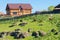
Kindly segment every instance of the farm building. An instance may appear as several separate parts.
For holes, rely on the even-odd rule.
[[[56,6],[54,10],[54,12],[60,12],[60,4]]]
[[[0,12],[0,16],[4,16],[6,15],[2,12]]]
[[[7,4],[6,9],[7,16],[8,15],[13,16],[19,16],[29,14],[31,14],[32,10],[32,6],[29,4]]]

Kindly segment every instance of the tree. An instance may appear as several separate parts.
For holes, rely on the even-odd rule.
[[[49,6],[48,9],[49,11],[53,11],[54,10],[54,6]]]
[[[49,11],[53,11],[55,7],[53,6],[49,6],[48,9]],[[51,14],[50,16],[52,17],[54,15]]]
[[[49,6],[48,9],[49,11],[53,11],[55,7],[53,6]],[[51,13],[50,17],[52,20],[52,16],[53,16]]]

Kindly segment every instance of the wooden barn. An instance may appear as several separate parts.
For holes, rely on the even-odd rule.
[[[60,4],[58,4],[53,11],[56,12],[60,12]]]
[[[14,16],[19,16],[24,15],[31,14],[32,10],[32,6],[29,4],[7,4],[6,9],[6,11],[7,15]]]

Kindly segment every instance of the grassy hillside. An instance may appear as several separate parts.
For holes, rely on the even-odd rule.
[[[28,32],[29,35],[24,38],[24,39],[22,38],[22,39],[18,39],[18,40],[60,40],[60,14],[53,14],[52,18],[50,14],[39,14],[39,15],[27,16],[28,17],[18,18],[18,19],[13,19],[13,20],[5,20],[5,21],[0,21],[0,32],[12,32],[15,31],[15,29],[20,29],[20,32],[24,33],[24,32]],[[34,36],[32,36],[32,33],[33,31],[37,32],[37,31],[42,31],[46,33],[46,35],[43,36],[38,36],[36,39]],[[9,34],[8,36],[4,35],[4,37],[3,38],[0,38],[0,40],[4,39],[4,40],[8,40],[9,39],[9,40],[17,40],[17,39],[14,39],[14,37],[10,36]],[[25,25],[22,26],[18,24],[24,23],[23,22],[26,23]],[[51,32],[52,29],[54,29],[55,30],[55,32]],[[30,29],[32,31],[28,32],[28,29]],[[10,27],[11,25],[15,25],[13,27]]]

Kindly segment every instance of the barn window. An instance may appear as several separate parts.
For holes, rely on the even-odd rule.
[[[16,13],[18,12],[13,12],[14,15],[18,14]]]

